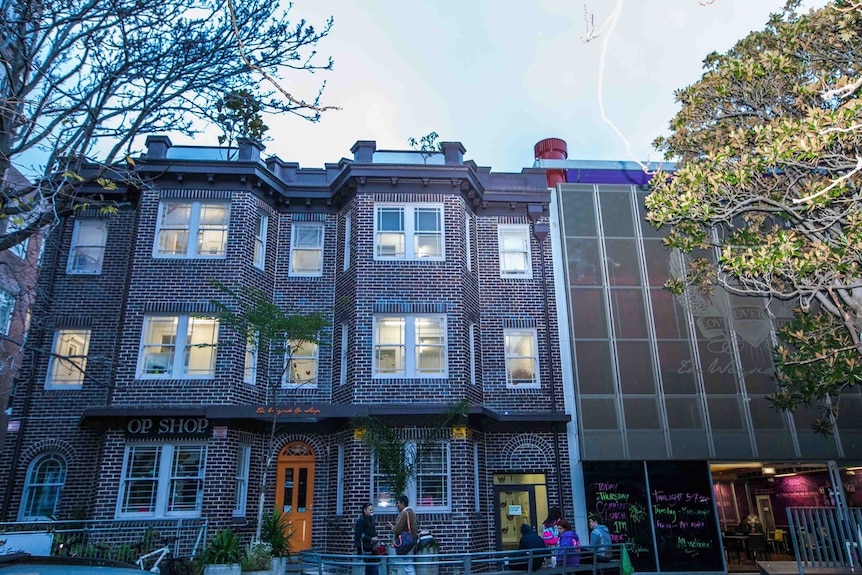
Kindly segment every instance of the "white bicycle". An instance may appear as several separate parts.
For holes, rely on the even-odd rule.
[[[191,569],[187,563],[181,559],[173,557],[170,547],[167,544],[139,557],[134,563],[143,571],[147,571],[153,573],[162,573],[163,569],[167,575],[192,575]],[[157,557],[148,568],[147,565],[153,557]]]

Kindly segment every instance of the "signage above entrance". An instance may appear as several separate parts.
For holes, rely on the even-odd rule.
[[[125,428],[125,438],[130,439],[197,439],[210,437],[212,433],[212,427],[208,419],[197,417],[142,417],[129,420]]]

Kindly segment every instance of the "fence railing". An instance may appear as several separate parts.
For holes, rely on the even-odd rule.
[[[0,553],[8,553],[21,550],[29,552],[50,549],[50,555],[101,558],[132,562],[140,555],[161,547],[167,543],[176,557],[196,557],[202,550],[202,546],[206,540],[207,519],[203,518],[184,519],[48,521],[26,522],[0,522]]]
[[[789,532],[800,575],[804,575],[806,568],[843,568],[856,569],[862,567],[862,508],[850,508],[844,509],[816,507],[793,507],[787,509]]]
[[[544,575],[565,575],[577,573],[596,573],[606,569],[610,572],[618,573],[620,568],[620,555],[623,544],[606,545],[610,557],[603,560],[594,547],[585,546],[575,549],[567,548],[571,555],[577,555],[578,561],[559,561],[556,567],[552,566],[550,559],[556,555],[557,549],[497,551],[462,553],[419,553],[400,556],[391,554],[379,556],[373,555],[325,554],[311,550],[299,552],[298,570],[302,575],[364,575],[364,568],[371,562],[378,563],[380,575],[398,575],[401,571],[400,567],[408,563],[412,564],[417,575],[459,575],[517,573]]]

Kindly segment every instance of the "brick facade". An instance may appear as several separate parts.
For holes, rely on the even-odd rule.
[[[273,158],[261,162],[257,145],[241,142],[239,160],[208,160],[214,149],[172,147],[166,138],[150,138],[149,153],[138,161],[138,169],[153,182],[130,208],[108,218],[107,245],[101,274],[81,276],[65,273],[75,219],[63,220],[47,250],[38,286],[48,296],[35,313],[44,319],[31,335],[40,349],[50,349],[57,328],[77,327],[91,330],[86,375],[80,389],[47,390],[48,355],[29,353],[19,381],[28,391],[15,397],[12,414],[22,421],[20,456],[0,465],[0,483],[11,485],[6,521],[18,518],[30,464],[43,453],[56,452],[67,464],[67,474],[57,512],[60,517],[119,518],[125,455],[128,446],[163,444],[132,439],[130,422],[166,417],[205,421],[210,433],[191,442],[205,445],[206,459],[199,508],[212,527],[232,525],[249,537],[253,531],[264,460],[298,441],[313,453],[312,543],[318,549],[347,552],[360,504],[371,500],[371,460],[367,447],[353,436],[351,417],[371,413],[390,420],[408,437],[420,437],[438,414],[465,397],[470,403],[467,437],[450,440],[447,512],[418,513],[423,528],[432,528],[446,551],[483,549],[497,545],[500,515],[494,476],[544,475],[545,487],[537,491],[539,513],[554,505],[571,510],[571,490],[550,240],[547,236],[550,198],[543,170],[501,175],[465,160],[459,143],[444,143],[444,151],[427,164],[419,154],[393,164],[369,142],[357,142],[353,159],[311,170]],[[300,313],[322,311],[329,325],[320,335],[316,386],[277,389],[273,402],[267,381],[281,376],[284,358],[259,355],[257,385],[244,384],[245,337],[220,325],[212,379],[141,377],[140,356],[146,316],[215,315],[213,301],[225,298],[212,279],[234,288],[249,286],[265,292],[278,306]],[[433,314],[445,317],[447,378],[379,378],[374,376],[374,317],[380,315]],[[160,203],[170,200],[227,203],[230,211],[225,257],[154,258]],[[379,205],[442,205],[444,260],[382,261],[375,259],[375,208]],[[508,327],[536,330],[540,388],[507,387],[504,332]],[[498,227],[503,223],[529,226],[532,273],[530,279],[502,279],[500,274]],[[293,227],[310,222],[323,226],[323,273],[312,278],[289,274]],[[239,445],[252,445],[245,516],[234,517],[235,478]],[[268,215],[265,269],[252,265],[257,219],[262,212]],[[264,492],[267,508],[275,503],[278,463],[268,471]],[[268,453],[269,407],[278,410],[275,443]],[[347,329],[348,350],[342,350],[342,325]],[[395,516],[378,512],[379,527]],[[350,265],[344,270],[345,246],[349,246]],[[162,445],[184,445],[179,439],[169,439]],[[342,374],[342,353],[346,355],[347,374]],[[82,211],[76,218],[101,217]],[[472,374],[470,350],[475,349]]]

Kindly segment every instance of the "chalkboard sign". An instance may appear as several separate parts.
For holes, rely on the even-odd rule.
[[[608,527],[613,543],[628,543],[631,561],[636,572],[656,572],[656,566],[649,512],[649,501],[646,488],[643,462],[583,462],[588,514],[596,513],[602,517],[602,523]],[[583,542],[588,541],[589,537],[588,533],[580,538]]]
[[[658,462],[647,462],[652,518],[655,533],[659,564],[662,571],[724,571],[723,549],[719,537],[711,486],[706,462],[662,461]]]

